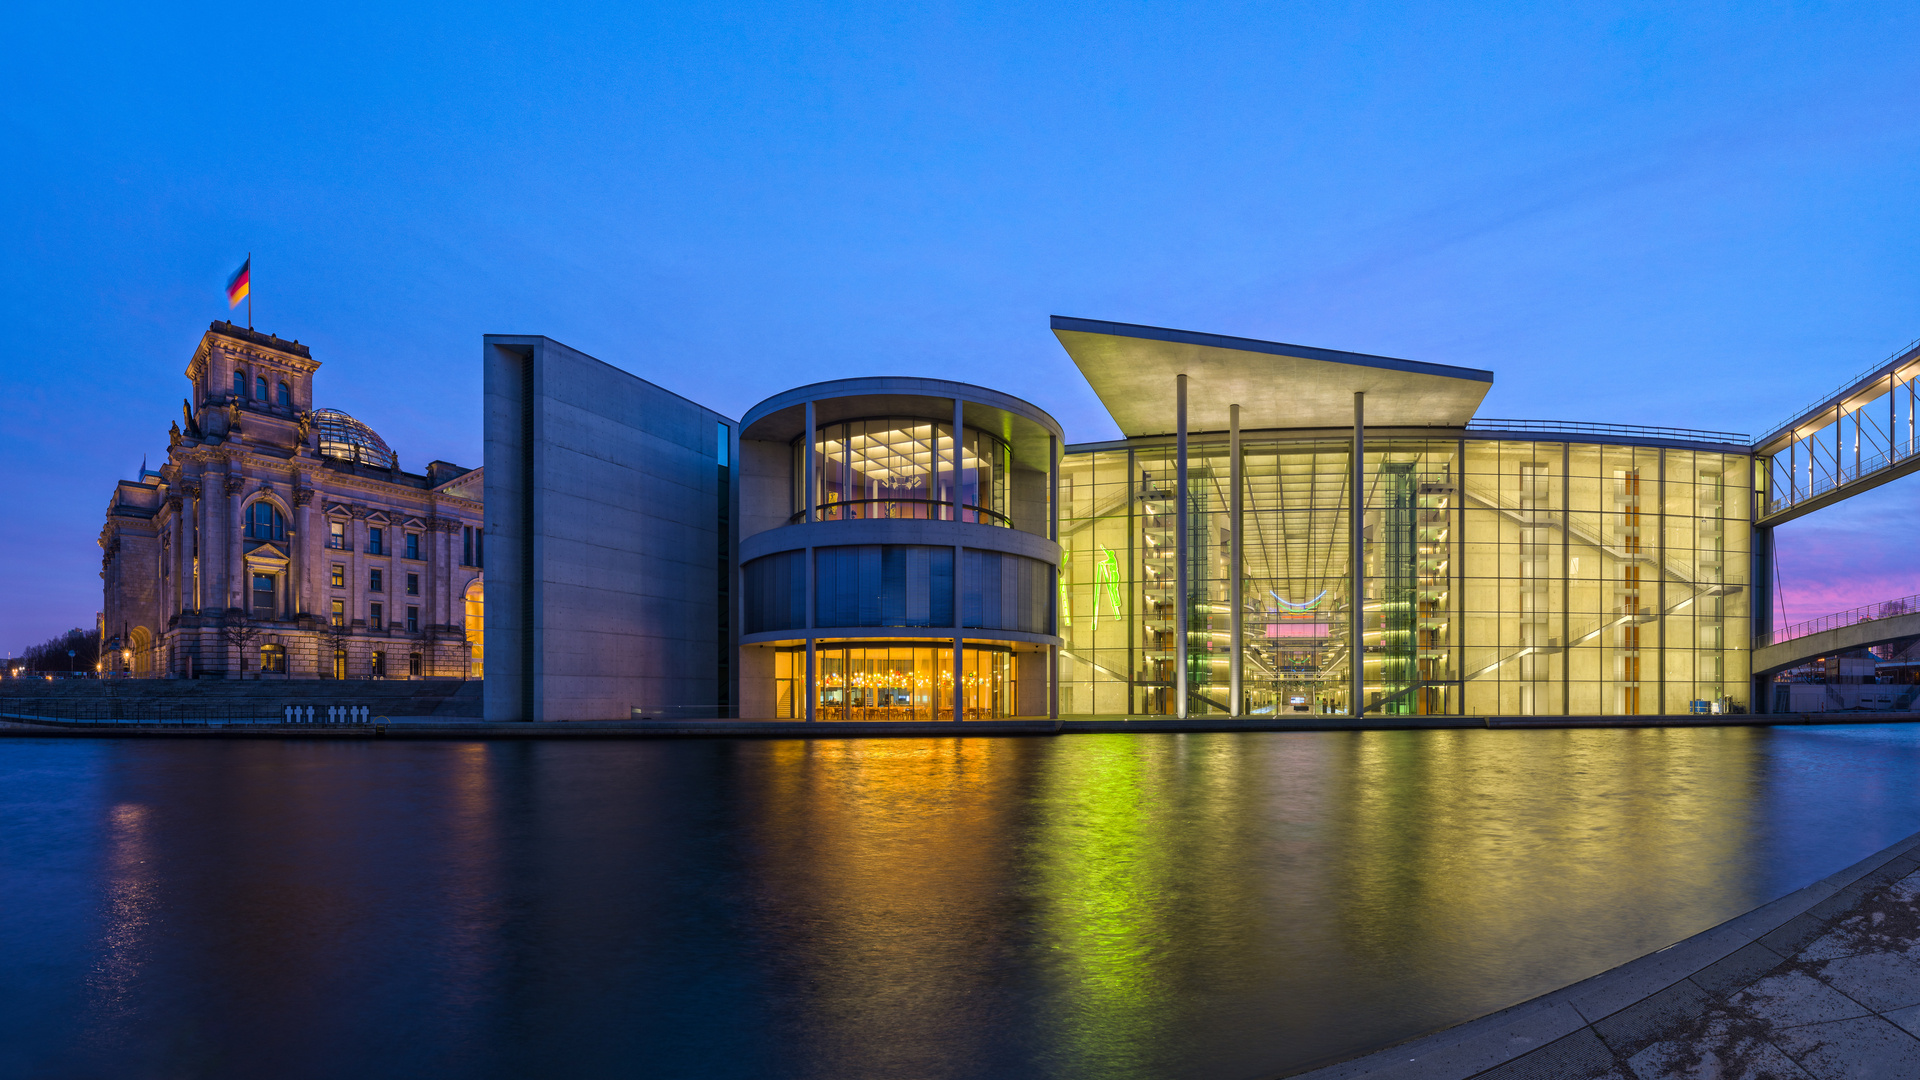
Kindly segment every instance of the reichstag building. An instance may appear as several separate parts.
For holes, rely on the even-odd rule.
[[[117,484],[100,537],[103,587],[102,654],[119,674],[171,678],[479,678],[483,668],[483,473],[437,460],[410,474],[378,434],[341,411],[314,408],[315,361],[306,345],[216,321],[202,338],[184,373],[191,384],[162,466]]]

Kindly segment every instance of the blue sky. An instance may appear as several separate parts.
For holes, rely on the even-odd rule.
[[[28,1],[8,9],[9,66],[0,71],[0,312],[16,335],[1,366],[0,464],[9,480],[0,556],[13,571],[0,608],[0,650],[91,622],[99,601],[97,536],[113,481],[162,456],[192,348],[209,321],[227,315],[220,285],[250,250],[255,258],[255,325],[313,346],[320,402],[366,419],[415,467],[433,458],[480,463],[479,340],[484,332],[548,334],[733,416],[778,389],[821,378],[896,371],[958,377],[1018,393],[1056,413],[1076,441],[1115,432],[1046,329],[1051,313],[1191,328],[1494,369],[1498,380],[1481,414],[1759,430],[1920,335],[1920,9],[1910,4],[604,5],[79,6]],[[1911,480],[1781,530],[1789,616],[1920,591],[1911,542],[1920,514]]]

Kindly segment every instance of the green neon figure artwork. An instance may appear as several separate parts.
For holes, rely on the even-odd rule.
[[[1099,594],[1103,587],[1117,617],[1122,615],[1119,593],[1120,566],[1118,557],[1113,549],[1102,546],[1103,558],[1096,570],[1095,624],[1097,630],[1099,615]]]

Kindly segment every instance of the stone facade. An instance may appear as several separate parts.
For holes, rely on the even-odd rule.
[[[173,428],[166,463],[117,485],[99,541],[103,550],[102,650],[113,670],[138,677],[467,678],[480,676],[483,473],[436,460],[421,474],[406,473],[378,435],[339,412],[313,409],[313,376],[319,365],[305,345],[217,321],[205,334],[185,373],[193,387]]]

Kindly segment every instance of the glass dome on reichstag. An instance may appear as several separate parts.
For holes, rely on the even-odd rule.
[[[388,469],[397,467],[396,455],[375,431],[341,410],[321,409],[310,413],[318,436],[318,448],[322,456]]]

